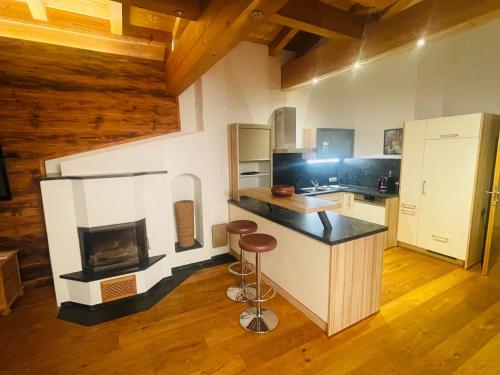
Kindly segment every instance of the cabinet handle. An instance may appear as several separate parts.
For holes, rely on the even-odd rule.
[[[442,134],[441,133],[440,138],[448,139],[446,138],[455,138],[459,137],[459,134],[457,133],[452,133],[448,134]]]
[[[416,205],[411,205],[402,203],[401,206],[401,207],[411,209],[416,209]]]
[[[403,209],[402,208],[401,213],[407,215],[414,216],[417,214],[413,211],[411,211]]]
[[[450,240],[448,238],[435,235],[432,235],[432,238],[437,241],[445,243],[446,243]]]
[[[425,194],[426,193],[425,188],[426,184],[426,180],[423,180],[422,185],[422,194]]]

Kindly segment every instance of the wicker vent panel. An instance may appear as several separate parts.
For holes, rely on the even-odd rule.
[[[103,281],[100,283],[101,287],[102,302],[106,302],[115,300],[135,295],[137,294],[136,279],[135,275],[129,275],[131,276],[126,276],[109,280]]]

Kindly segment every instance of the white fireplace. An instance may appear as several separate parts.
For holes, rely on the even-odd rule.
[[[166,193],[169,189],[166,172],[153,172],[92,176],[73,176],[49,178],[42,181],[41,185],[46,225],[57,303],[72,302],[88,305],[102,304],[101,282],[133,274],[138,294],[146,292],[165,277],[171,276],[171,261],[167,256],[167,251],[171,245],[168,237],[170,202]]]

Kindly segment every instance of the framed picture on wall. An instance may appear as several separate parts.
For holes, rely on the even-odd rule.
[[[392,129],[384,130],[384,150],[383,155],[401,155],[403,142],[403,128],[399,128],[397,129]]]

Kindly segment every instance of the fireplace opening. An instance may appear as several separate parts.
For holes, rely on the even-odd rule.
[[[113,270],[140,264],[148,260],[148,244],[145,219],[135,222],[88,228],[82,227],[78,227],[82,264],[82,270],[85,272],[96,272]]]

